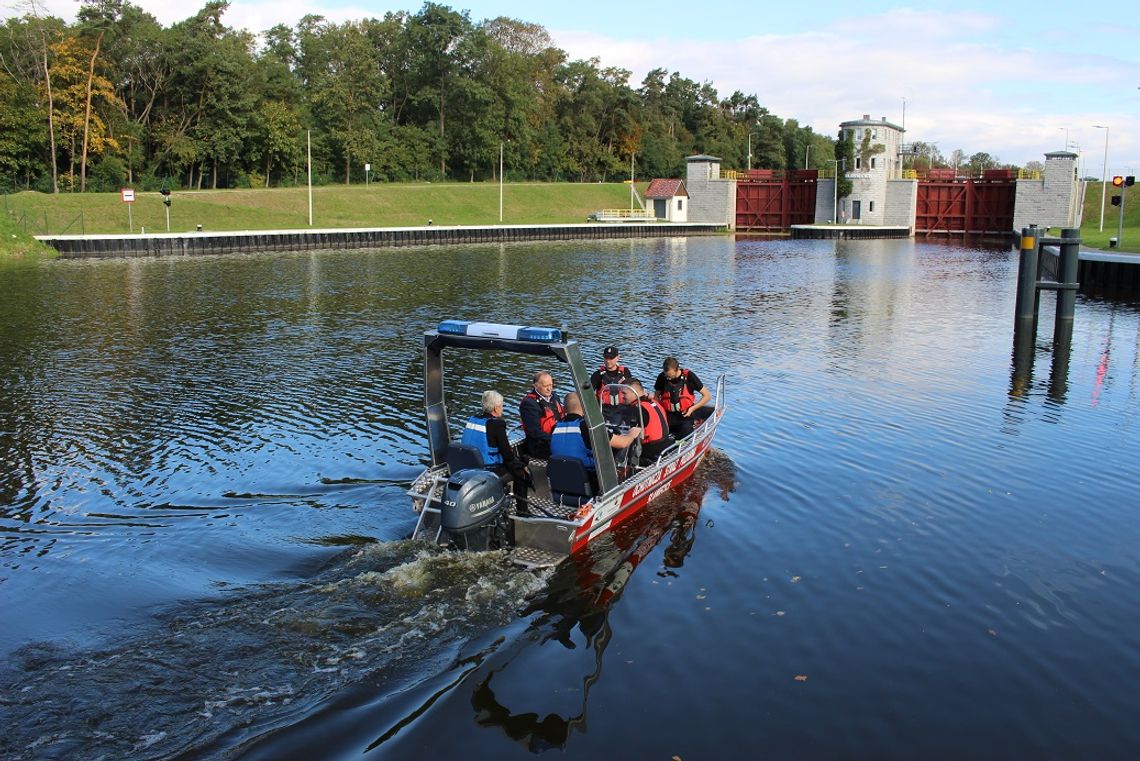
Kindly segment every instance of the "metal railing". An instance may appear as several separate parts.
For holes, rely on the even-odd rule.
[[[625,220],[652,221],[656,219],[652,209],[603,209],[595,213],[594,218],[600,221],[621,221]]]

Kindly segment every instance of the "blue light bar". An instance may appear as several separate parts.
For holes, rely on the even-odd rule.
[[[469,322],[456,320],[445,320],[440,322],[437,328],[438,332],[443,334],[462,335],[467,335],[467,328],[470,324]]]
[[[530,327],[506,324],[455,320],[444,320],[438,324],[437,331],[442,334],[487,338],[499,338],[543,343],[558,342],[563,341],[563,334],[560,329],[544,327]]]
[[[561,330],[555,328],[539,327],[524,327],[519,330],[518,334],[518,338],[522,340],[538,342],[558,342],[562,341],[562,334]]]

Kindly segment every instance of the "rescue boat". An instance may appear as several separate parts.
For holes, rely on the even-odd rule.
[[[415,480],[407,492],[418,517],[412,537],[468,550],[508,549],[511,561],[525,567],[550,567],[585,549],[593,541],[633,517],[664,492],[689,478],[710,448],[725,409],[724,375],[716,377],[713,413],[695,425],[693,432],[662,452],[656,460],[642,466],[635,455],[620,463],[609,446],[610,426],[595,395],[577,342],[571,339],[565,329],[454,320],[446,320],[424,334],[425,419],[431,463]],[[596,492],[581,461],[570,458],[529,459],[533,488],[526,493],[526,512],[521,514],[514,499],[497,475],[485,469],[478,452],[451,436],[444,389],[444,349],[511,353],[551,357],[566,366],[583,405],[596,465]],[[517,447],[522,439],[511,441]]]

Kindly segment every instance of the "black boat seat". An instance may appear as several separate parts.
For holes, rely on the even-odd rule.
[[[456,442],[450,442],[445,457],[449,472],[453,474],[463,469],[484,469],[485,465],[481,452],[473,445]]]
[[[554,456],[549,459],[547,466],[547,476],[549,481],[552,501],[556,504],[567,506],[581,506],[595,497],[589,474],[583,462],[577,458],[561,456]]]

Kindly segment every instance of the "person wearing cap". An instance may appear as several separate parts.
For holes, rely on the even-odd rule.
[[[610,388],[610,384],[626,384],[633,377],[629,370],[620,363],[620,352],[616,346],[607,346],[603,352],[604,363],[592,375],[590,381],[606,416],[620,403],[619,392]]]
[[[662,370],[655,383],[655,399],[667,413],[670,431],[676,439],[681,439],[690,434],[694,426],[694,420],[703,420],[713,413],[711,407],[704,407],[711,399],[710,393],[695,373],[688,369],[681,368],[677,359],[673,357],[669,357],[664,360]]]
[[[542,459],[550,456],[551,434],[556,423],[564,417],[564,408],[557,394],[553,389],[552,375],[546,371],[537,371],[533,378],[533,387],[524,397],[520,404],[520,419],[525,435],[526,452],[533,457]]]

